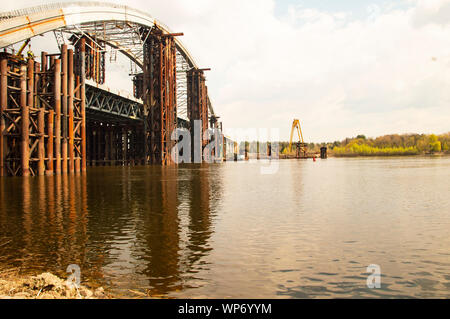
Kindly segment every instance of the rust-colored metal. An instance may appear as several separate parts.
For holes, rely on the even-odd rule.
[[[54,129],[55,139],[54,145],[55,161],[55,174],[61,174],[61,59],[54,59],[54,98],[55,120],[55,125]]]
[[[75,82],[74,76],[73,63],[74,61],[73,50],[68,50],[68,70],[67,68],[68,74],[68,139],[69,167],[69,172],[74,174],[75,170],[74,145],[74,86]]]
[[[174,143],[171,139],[171,134],[177,125],[176,120],[176,51],[174,37],[167,35],[163,36],[162,31],[156,28],[151,31],[151,33],[144,45],[144,112],[146,117],[145,122],[145,162],[155,164],[168,165],[174,163],[170,153]]]
[[[177,32],[179,33],[172,33],[162,34],[162,37],[169,37],[182,36],[185,34],[181,32]]]
[[[7,107],[7,78],[8,72],[7,67],[8,61],[6,55],[2,55],[0,58],[0,176],[7,176],[6,165],[6,127],[5,123],[4,112]]]
[[[39,89],[40,91],[41,85],[40,64],[36,62],[34,67],[35,73],[34,93],[35,97],[35,107],[37,114],[37,133],[36,137],[38,145],[37,148],[37,174],[40,176],[45,175],[45,104],[41,103],[38,94]]]
[[[104,157],[105,165],[109,165],[110,161],[109,152],[110,152],[109,147],[109,128],[107,125],[104,129],[104,146],[105,144],[104,151]]]
[[[82,36],[74,45],[74,50],[68,49],[67,45],[62,45],[59,53],[49,54],[42,51],[40,63],[35,62],[30,54],[27,60],[7,53],[0,53],[0,175],[37,175],[86,172],[87,150],[86,79],[91,79],[98,83],[103,83],[105,77],[104,60],[104,47],[88,37]],[[143,73],[139,80],[141,86],[135,89],[143,99],[145,119],[144,124],[134,121],[111,120],[108,116],[102,117],[102,113],[89,109],[89,136],[89,160],[98,165],[135,165],[141,162],[164,165],[175,163],[170,153],[176,141],[171,141],[171,134],[177,128],[176,55],[177,51],[174,38],[182,33],[163,34],[162,30],[153,27],[150,35],[145,39]],[[198,74],[197,98],[198,119],[203,119],[202,134],[208,126],[207,113],[207,90],[202,72],[208,69],[195,70]]]
[[[38,160],[38,175],[43,176],[41,175],[45,175],[45,111],[43,107],[41,107],[38,112],[39,112],[38,119],[39,134],[38,155],[39,159]]]
[[[75,170],[77,173],[81,172],[82,146],[81,129],[82,120],[81,111],[81,77],[78,73],[75,77],[75,81],[74,100],[73,107],[74,115],[73,120],[74,124],[74,150],[75,166]],[[74,74],[75,72],[75,65],[77,64],[75,61],[75,54],[74,57]],[[80,53],[78,56],[78,62],[80,59]]]
[[[110,138],[111,151],[112,165],[116,165],[117,155],[117,149],[116,136],[117,135],[116,130],[116,126],[113,126]]]
[[[35,74],[36,69],[37,65],[33,59],[29,58],[27,61],[27,103],[29,115],[28,124],[28,133],[29,137],[28,144],[28,151],[29,171],[30,175],[34,175],[38,174],[39,158],[39,106],[40,104],[36,97],[38,74]]]
[[[97,148],[97,156],[96,160],[97,164],[95,165],[99,166],[102,164],[103,160],[103,148],[102,150],[103,145],[102,141],[103,137],[103,127],[101,126],[98,127],[97,136],[97,142],[96,140]]]
[[[79,54],[82,45],[84,47],[85,57],[84,72],[86,79],[90,79],[99,84],[103,84],[105,80],[105,52],[104,47],[100,46],[98,42],[93,41],[93,39],[83,36],[77,43],[77,49]]]
[[[20,65],[20,99],[21,121],[21,162],[22,176],[30,176],[29,165],[29,107],[27,103],[27,69],[26,65]]]
[[[47,117],[48,115],[47,124],[48,124],[47,131],[48,136],[47,145],[47,155],[48,159],[47,164],[47,169],[46,174],[49,175],[53,175],[54,173],[53,149],[54,143],[53,144],[54,138],[54,112],[51,108],[48,112]]]
[[[62,78],[61,82],[62,92],[61,100],[62,112],[61,143],[62,169],[62,173],[65,174],[68,172],[68,52],[67,45],[63,44],[61,47],[61,72]]]
[[[85,51],[86,47],[85,38],[80,39],[80,62],[81,66],[80,83],[81,87],[80,95],[81,103],[80,107],[81,123],[80,122],[81,130],[81,171],[86,173],[86,114],[85,110],[86,106],[85,82],[86,78],[85,69]]]
[[[208,128],[208,106],[206,80],[202,69],[191,69],[187,75],[187,110],[188,118],[190,122],[191,134],[192,159],[194,162],[194,154],[197,152],[203,153],[203,148],[207,145],[208,140],[203,140],[203,137]],[[194,132],[195,127],[194,122],[201,120],[201,132]],[[196,149],[200,146],[201,144],[201,149]]]

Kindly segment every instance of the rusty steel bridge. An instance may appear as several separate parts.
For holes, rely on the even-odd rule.
[[[89,165],[131,165],[146,164],[169,165],[175,164],[170,152],[176,143],[171,137],[171,132],[180,127],[193,131],[195,121],[201,120],[201,137],[192,135],[192,145],[206,146],[207,141],[201,138],[207,130],[221,130],[222,126],[210,100],[206,84],[205,71],[210,69],[201,69],[179,39],[182,33],[173,33],[162,23],[145,12],[122,5],[96,2],[76,2],[47,5],[0,13],[0,110],[1,126],[0,149],[0,176],[64,174],[84,172]],[[133,91],[132,96],[125,96],[106,88],[105,53],[109,49],[121,53],[135,65],[136,72],[132,73]],[[53,33],[58,44],[59,52],[42,52],[39,60],[32,55],[15,54],[11,46],[48,33]],[[224,159],[236,149],[236,143],[220,135],[220,149],[214,157]]]

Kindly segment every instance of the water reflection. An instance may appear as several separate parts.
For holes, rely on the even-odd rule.
[[[0,228],[1,232],[0,241],[10,243],[1,247],[1,267],[18,267],[25,272],[33,272],[37,270],[50,270],[60,274],[64,273],[65,269],[70,262],[75,260],[79,262],[83,261],[85,251],[79,247],[86,247],[86,232],[87,222],[86,209],[81,209],[80,201],[84,201],[87,195],[86,188],[86,177],[78,177],[59,176],[55,177],[23,178],[7,178],[2,180],[1,195],[1,211]]]
[[[209,167],[203,166],[193,169],[152,167],[134,169],[100,168],[91,170],[88,175],[40,177],[36,178],[11,178],[1,179],[0,188],[1,204],[0,217],[0,267],[19,267],[23,272],[32,273],[43,271],[52,271],[64,277],[67,265],[74,263],[81,266],[83,280],[100,284],[110,284],[119,290],[127,291],[132,281],[137,289],[148,289],[151,295],[162,295],[183,289],[185,281],[195,278],[195,274],[202,266],[202,258],[212,249],[208,243],[211,232]]]
[[[180,280],[179,260],[180,256],[179,236],[178,201],[177,192],[178,176],[178,172],[176,168],[158,170],[159,176],[154,172],[146,171],[145,178],[145,196],[143,200],[145,204],[140,217],[144,227],[136,233],[140,247],[139,254],[145,262],[143,268],[139,273],[146,276],[152,294],[162,294],[171,290],[178,290],[182,288],[182,284]]]
[[[89,170],[87,175],[16,178],[0,178],[0,268],[19,267],[23,273],[53,272],[64,277],[68,264],[77,264],[81,267],[82,283],[104,285],[125,296],[135,296],[130,290],[148,292],[150,296],[263,298],[409,296],[422,297],[447,297],[450,284],[450,239],[447,235],[450,224],[448,189],[450,185],[450,159],[395,159],[330,159],[326,161],[280,161],[280,171],[273,175],[261,175],[259,165],[252,163],[227,163],[219,165],[190,165],[168,168],[156,166],[142,167],[96,167]],[[382,271],[382,290],[369,290],[366,286],[366,266],[373,263],[380,264]]]
[[[209,199],[210,195],[209,189],[210,185],[208,176],[209,174],[208,168],[199,169],[199,173],[192,176],[189,182],[189,187],[191,195],[189,202],[189,210],[190,222],[188,227],[189,229],[189,243],[188,247],[189,251],[189,264],[191,267],[199,261],[202,257],[206,255],[211,248],[207,245],[211,234],[210,203]]]

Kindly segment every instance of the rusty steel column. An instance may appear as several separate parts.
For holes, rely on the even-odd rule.
[[[73,51],[71,48],[68,52],[68,82],[69,80],[68,87],[69,85],[68,92],[68,139],[69,137],[68,143],[69,151],[68,149],[69,155],[69,173],[75,173],[74,150],[74,115],[73,110],[74,104],[73,106],[74,100],[74,86],[73,57]]]
[[[38,167],[38,175],[43,176],[41,175],[45,175],[45,112],[44,107],[39,108],[38,121],[38,129],[39,133],[38,152],[39,158]]]
[[[32,123],[38,124],[38,117],[35,116],[39,114],[35,111],[37,111],[35,107],[35,77],[34,73],[35,67],[35,63],[33,59],[27,59],[27,103],[29,115],[28,124],[28,133],[29,137],[28,144],[28,160],[29,170],[30,174],[35,175],[36,173],[36,156],[33,159],[33,155],[38,155],[37,152],[38,148],[33,152],[33,146],[36,139],[38,139],[36,127]],[[30,123],[32,124],[30,127]]]
[[[187,93],[188,97],[187,104],[187,111],[189,122],[190,120],[192,162],[205,160],[203,158],[203,149],[207,144],[208,141],[202,139],[208,127],[208,116],[207,93],[207,89],[205,83],[206,80],[203,71],[208,69],[192,69],[187,75]],[[195,126],[196,121],[202,121],[199,128]],[[196,153],[200,153],[199,159],[194,157]]]
[[[48,124],[47,131],[48,136],[47,145],[47,155],[48,159],[47,166],[47,175],[53,175],[54,173],[54,160],[53,156],[54,136],[54,111],[50,109],[47,115],[48,115],[47,126]]]
[[[110,132],[110,128],[111,127],[107,126],[105,128],[105,135],[104,139],[105,143],[105,153],[104,157],[105,161],[105,165],[110,165],[110,160],[111,160],[110,156],[109,139]]]
[[[76,89],[74,92],[74,102],[73,106],[74,110],[74,115],[73,119],[74,123],[74,145],[73,149],[75,153],[74,155],[75,161],[75,170],[77,174],[81,172],[81,124],[82,120],[81,115],[81,82],[78,70],[75,79],[75,85]],[[75,54],[74,57],[74,66],[73,64],[74,70],[79,61],[75,62]],[[76,57],[79,58],[80,54]]]
[[[61,47],[61,66],[62,78],[61,82],[62,86],[62,120],[61,135],[62,139],[61,144],[62,149],[61,153],[62,157],[62,173],[66,175],[68,168],[68,156],[67,158],[68,150],[67,142],[68,134],[68,128],[67,130],[68,122],[68,64],[67,57],[68,59],[67,45],[63,44]]]
[[[47,114],[47,164],[46,175],[53,175],[54,173],[53,151],[54,135],[54,110],[50,108]],[[52,77],[48,74],[49,72],[47,62],[47,53],[42,51],[41,56],[41,81],[47,81]],[[45,95],[47,91],[44,84],[41,89]]]
[[[115,134],[116,134],[115,130],[115,126],[113,126],[112,129],[110,137],[110,141],[111,157],[111,161],[112,159],[111,165],[114,166],[116,165],[116,146],[114,142],[115,140]]]
[[[4,114],[3,114],[7,107],[7,92],[8,94],[7,85],[7,56],[1,56],[0,65],[0,72],[1,76],[0,81],[0,135],[0,176],[6,176],[7,172],[6,171],[6,165],[5,161],[6,157],[6,127],[5,123]]]
[[[30,109],[34,107],[34,70],[35,66],[34,65],[34,61],[30,58],[27,62],[27,105]]]
[[[41,176],[45,174],[45,147],[44,143],[45,139],[45,130],[44,132],[45,124],[45,112],[38,97],[38,92],[40,89],[40,63],[36,62],[34,64],[34,107],[37,114],[37,132],[36,136],[37,142],[37,175]]]
[[[41,84],[40,65],[39,63],[35,63],[35,95],[36,93],[35,102],[35,106],[37,109],[38,114],[37,118],[38,134],[38,150],[37,152],[38,156],[37,175],[41,176],[45,175],[45,105],[40,102],[37,94],[41,87]]]
[[[174,36],[183,34],[164,34],[160,29],[154,28],[144,44],[143,87],[143,93],[145,120],[145,153],[146,161],[155,164],[166,165],[173,164],[170,152],[174,143],[170,138],[173,130],[176,129],[176,60]]]
[[[61,59],[55,59],[54,64],[54,97],[55,119],[55,128],[54,126],[55,134],[54,150],[55,154],[55,174],[61,174]]]
[[[102,137],[102,126],[98,126],[97,131],[96,147],[97,151],[96,162],[96,166],[100,166],[102,161],[101,162],[102,154],[102,145],[101,141]]]
[[[80,73],[81,81],[81,119],[82,117],[81,124],[81,157],[82,155],[81,163],[82,161],[81,168],[82,172],[86,172],[86,117],[85,110],[86,104],[85,83],[85,79],[86,75],[85,70],[85,52],[86,48],[84,36],[81,40],[81,56],[80,60],[81,66],[81,75]]]
[[[30,172],[29,171],[29,107],[27,104],[27,68],[25,65],[21,65],[20,70],[20,97],[21,119],[21,160],[22,176],[29,176]]]
[[[92,134],[91,141],[91,149],[92,153],[90,157],[90,166],[94,166],[96,165],[97,155],[97,145],[98,147],[97,138],[97,133],[98,135],[97,129],[91,128],[91,136]]]

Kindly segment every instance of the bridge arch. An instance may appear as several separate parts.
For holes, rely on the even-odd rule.
[[[171,33],[168,27],[160,21],[143,11],[122,5],[102,2],[72,2],[70,3],[59,3],[37,6],[29,8],[0,13],[0,48],[5,47],[48,32],[58,30],[65,32],[82,32],[94,34],[102,41],[118,49],[142,68],[142,53],[137,52],[143,47],[137,46],[143,43],[139,33],[130,33],[130,36],[117,37],[113,38],[111,28],[98,33],[99,24],[120,21],[125,23],[132,29],[137,26],[152,28],[156,26],[165,33]],[[176,37],[175,42],[178,51],[186,60],[191,67],[198,68],[194,59],[180,40]],[[131,45],[130,40],[137,44]]]

